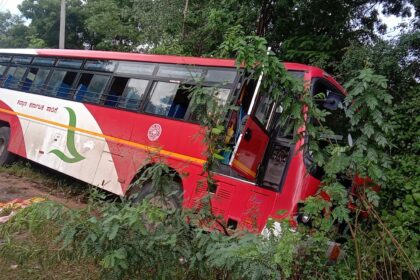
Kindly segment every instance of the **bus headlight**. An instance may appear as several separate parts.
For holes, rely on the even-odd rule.
[[[297,217],[297,221],[298,223],[307,224],[310,222],[310,216],[307,215],[303,213],[304,214],[299,214]]]
[[[267,225],[264,227],[261,233],[264,237],[264,238],[269,239],[271,236],[278,237],[280,236],[282,231],[281,224],[281,223],[275,221],[270,223],[269,222],[270,226],[267,227]]]

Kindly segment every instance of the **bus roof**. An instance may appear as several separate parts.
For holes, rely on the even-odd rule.
[[[0,53],[20,54],[27,55],[33,55],[59,57],[75,58],[96,59],[113,60],[136,61],[162,63],[181,64],[203,66],[227,67],[232,68],[236,67],[235,60],[231,59],[202,58],[198,57],[191,57],[168,55],[158,55],[150,54],[130,53],[122,52],[102,51],[80,50],[60,49],[0,49]]]
[[[61,49],[0,49],[0,53],[7,54],[32,55],[73,58],[95,59],[112,60],[137,61],[146,62],[178,64],[217,67],[236,68],[236,60],[232,59],[209,58],[167,55],[144,54],[136,53],[105,51]],[[335,86],[344,92],[346,91],[328,74],[320,68],[298,63],[283,62],[284,65],[287,70],[311,72],[311,76],[315,78],[319,78],[323,77],[329,81]]]

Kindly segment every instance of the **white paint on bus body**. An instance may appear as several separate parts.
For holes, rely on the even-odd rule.
[[[38,55],[37,51],[34,49],[1,49],[1,53],[4,54],[11,54],[28,55]]]
[[[31,160],[116,194],[123,195],[121,184],[118,180],[117,172],[107,143],[104,138],[76,131],[74,139],[76,149],[85,159],[75,163],[66,163],[50,151],[56,149],[61,151],[70,158],[73,157],[67,148],[67,128],[60,127],[30,118],[33,117],[58,123],[65,125],[69,125],[69,114],[65,107],[71,108],[75,112],[76,118],[76,127],[85,130],[102,135],[103,134],[97,122],[90,112],[82,103],[27,93],[6,89],[0,89],[0,99],[16,112],[28,115],[28,117],[22,116],[18,116],[22,126],[26,150],[27,158]]]

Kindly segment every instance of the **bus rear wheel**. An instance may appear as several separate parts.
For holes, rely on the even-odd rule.
[[[8,147],[10,139],[10,128],[8,127],[2,126],[4,127],[0,127],[0,166],[4,166],[13,163],[16,158],[16,156],[8,151]]]
[[[152,181],[147,181],[141,184],[135,184],[131,186],[128,195],[128,197],[133,204],[141,203],[143,200],[147,200],[151,205],[164,209],[173,210],[180,209],[182,206],[182,189],[181,184],[175,181],[171,182],[171,185],[167,187],[168,191],[163,191],[157,190]]]

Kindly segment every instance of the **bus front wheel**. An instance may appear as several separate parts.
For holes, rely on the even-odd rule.
[[[0,128],[0,166],[3,166],[11,164],[15,160],[16,156],[8,151],[8,147],[10,139],[10,128],[5,126],[1,127]]]

